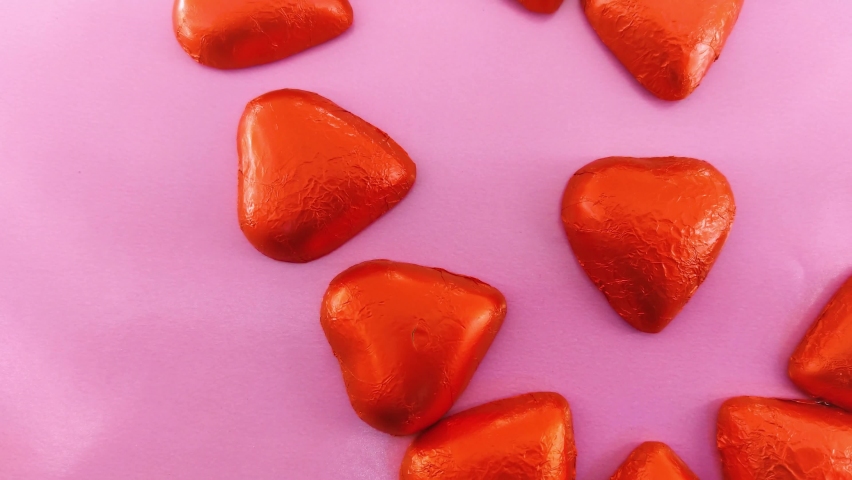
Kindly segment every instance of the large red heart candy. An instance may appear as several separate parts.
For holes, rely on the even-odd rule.
[[[583,6],[588,20],[603,42],[635,78],[654,95],[664,100],[677,100],[685,98],[697,88],[712,64],[719,56],[742,8],[743,0],[583,0]]]
[[[731,480],[831,480],[852,479],[852,415],[835,408],[808,401],[796,401],[749,397],[741,397],[727,400],[720,409],[717,425],[717,442],[720,453],[725,478]]]
[[[353,10],[347,0],[175,0],[173,22],[176,36],[183,49],[194,59],[204,65],[224,69],[231,69],[249,67],[279,60],[336,37],[349,28],[353,20]]]
[[[727,237],[735,215],[735,206],[732,191],[725,177],[706,161],[679,157],[647,158],[611,157],[595,161],[580,169],[568,182],[562,202],[562,222],[578,261],[618,314],[637,329],[650,333],[660,332],[684,306],[704,280],[715,261]]]
[[[321,324],[334,354],[339,362],[351,404],[360,418],[378,430],[395,435],[406,435],[415,433],[435,423],[448,411],[465,389],[500,328],[506,313],[505,298],[498,290],[475,279],[453,274],[443,270],[377,259],[354,266],[337,276],[331,283],[324,297],[321,312]]]
[[[238,142],[239,157],[238,210],[241,229],[250,242],[262,253],[274,259],[291,262],[307,262],[323,256],[338,248],[402,200],[415,181],[416,167],[405,151],[385,133],[330,101],[314,93],[297,90],[279,90],[264,95],[248,103],[239,127]]]
[[[400,480],[505,480],[574,480],[577,452],[575,447],[571,414],[568,403],[561,395],[554,393],[531,393],[489,403],[454,415],[440,422],[417,438],[407,450],[400,471]]]

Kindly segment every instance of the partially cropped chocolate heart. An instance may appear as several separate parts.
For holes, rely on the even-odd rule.
[[[538,13],[544,13],[548,14],[556,12],[562,4],[564,0],[518,0],[520,4],[530,11]]]
[[[575,474],[576,452],[571,414],[567,401],[560,394],[545,392],[526,394],[485,404],[457,414],[443,420],[414,440],[405,455],[399,476],[400,480],[510,480],[574,480]]]
[[[725,177],[709,163],[696,159],[677,157],[649,158],[610,157],[595,161],[580,169],[568,182],[562,201],[562,221],[570,243],[578,261],[618,314],[637,329],[650,333],[660,332],[680,311],[704,280],[715,261],[727,237],[735,216],[733,193]]]
[[[825,307],[792,356],[789,363],[789,374],[794,383],[811,395],[829,402],[852,412],[852,278],[849,278]]]
[[[751,397],[738,397],[725,402],[719,411],[717,427],[717,443],[721,456],[724,478],[732,480],[836,480],[852,478],[852,415],[835,408],[809,401],[796,401]]]
[[[334,354],[339,362],[351,404],[360,418],[378,430],[395,435],[409,435],[432,425],[446,413],[465,389],[500,328],[506,313],[505,298],[498,290],[475,279],[453,274],[444,270],[384,260],[376,260],[353,266],[336,277],[329,286],[322,303],[321,324]]]
[[[241,229],[249,241],[262,253],[277,260],[300,263],[317,259],[338,248],[402,200],[415,182],[416,167],[405,151],[385,133],[330,101],[314,93],[298,90],[279,90],[254,99],[247,105],[239,127],[238,140],[239,161],[238,212]]]
[[[224,69],[231,69],[249,67],[279,60],[336,37],[349,28],[353,20],[353,10],[347,0],[175,0],[173,19],[175,34],[182,48],[194,59],[204,65]]]
[[[738,17],[744,0],[582,0],[583,6],[589,22],[603,42],[635,78],[654,95],[664,100],[679,100],[685,98],[696,89],[713,63],[719,56]]]
[[[698,478],[668,445],[660,442],[646,442],[634,449],[610,480],[698,480]]]

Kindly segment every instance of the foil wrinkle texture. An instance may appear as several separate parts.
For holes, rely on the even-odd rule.
[[[726,401],[720,409],[717,425],[717,443],[721,457],[724,477],[728,480],[852,480],[852,415],[836,408],[811,401],[784,400],[754,397],[737,397]]]
[[[506,315],[506,300],[498,290],[476,279],[455,274],[439,269],[385,260],[373,260],[351,267],[333,279],[324,296],[321,311],[321,324],[333,352],[339,362],[350,401],[357,415],[364,421],[378,430],[395,435],[408,435],[416,433],[433,424],[446,414],[467,386],[498,332]]]
[[[544,392],[526,394],[485,404],[448,417],[416,438],[406,452],[400,471],[400,480],[471,480],[574,480],[575,474],[576,452],[571,414],[568,403],[560,394]]]
[[[533,12],[547,14],[555,13],[559,9],[563,2],[563,0],[518,0],[521,5]]]
[[[698,478],[669,446],[660,442],[645,442],[632,451],[610,480],[698,480]]]
[[[619,315],[638,330],[649,333],[657,333],[667,326],[681,310],[704,280],[717,258],[728,235],[735,216],[734,197],[726,178],[708,162],[684,157],[640,158],[607,157],[583,166],[568,182],[562,201],[562,222],[574,253],[582,267]]]
[[[582,0],[584,11],[589,22],[603,42],[634,77],[651,93],[664,100],[679,100],[687,97],[697,88],[713,63],[718,59],[737,20],[744,0]]]
[[[353,21],[353,10],[348,0],[175,0],[173,12],[173,24],[176,37],[183,49],[195,60],[204,65],[221,69],[233,69],[249,67],[277,61],[339,36],[350,27]]]
[[[239,126],[238,214],[240,226],[247,239],[262,253],[277,260],[300,263],[317,259],[337,249],[401,201],[413,185],[416,177],[416,166],[405,151],[384,132],[317,94],[299,90],[279,90],[256,98],[247,105]]]
[[[790,377],[797,386],[812,396],[826,401],[852,412],[852,276],[839,289],[810,328],[790,359],[788,371]]]

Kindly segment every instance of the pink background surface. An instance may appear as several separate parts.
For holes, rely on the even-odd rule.
[[[852,269],[852,81],[852,46],[847,25],[852,6],[848,1],[806,2],[749,0],[721,58],[694,96],[680,103],[663,103],[643,91],[599,42],[572,0],[553,17],[532,16],[508,0],[353,0],[356,26],[342,38],[282,62],[245,71],[221,72],[195,65],[179,48],[171,33],[171,1],[34,0],[0,3],[0,478],[17,480],[86,479],[394,479],[408,438],[393,438],[374,431],[355,417],[317,317],[321,296],[332,276],[360,260],[387,258],[440,267],[481,278],[505,292],[510,312],[497,340],[455,410],[534,389],[564,393],[572,405],[579,451],[578,479],[607,478],[638,441],[668,441],[703,479],[721,478],[714,442],[714,415],[722,399],[733,395],[800,396],[785,377],[786,357],[832,292]],[[418,163],[418,184],[400,206],[334,254],[310,264],[296,266],[265,259],[244,240],[236,220],[236,124],[248,99],[284,86],[317,91],[390,133]],[[659,336],[640,335],[617,317],[576,264],[558,220],[560,195],[571,173],[594,158],[611,155],[684,155],[709,160],[728,176],[736,195],[739,213],[731,236],[708,280],[676,321]]]

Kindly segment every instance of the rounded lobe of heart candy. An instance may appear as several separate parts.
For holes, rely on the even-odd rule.
[[[247,238],[260,252],[274,259],[290,262],[307,262],[323,256],[338,248],[402,200],[414,184],[417,169],[405,151],[385,133],[330,101],[314,93],[297,90],[279,90],[259,97],[248,104],[239,126],[238,216],[241,228]]]
[[[727,237],[735,216],[735,205],[732,191],[725,177],[709,163],[696,159],[677,157],[647,158],[609,157],[592,162],[579,170],[568,182],[562,201],[562,221],[571,246],[580,264],[617,313],[639,331],[657,333],[667,326],[681,310],[704,280],[715,261]]]
[[[400,480],[467,480],[471,479],[488,480],[509,479],[574,480],[577,451],[575,447],[571,414],[567,401],[557,393],[531,393],[489,403],[461,412],[443,420],[414,440],[405,455],[400,471]]]
[[[744,0],[582,0],[587,19],[603,42],[626,68],[645,88],[658,97],[665,100],[679,100],[687,97],[697,88],[711,66],[720,55],[741,11]]]
[[[548,14],[554,13],[559,9],[563,2],[563,0],[518,0],[521,5],[532,12]]]
[[[698,478],[668,445],[660,442],[645,442],[632,451],[625,461],[611,478],[611,480],[698,480]]]
[[[353,20],[353,12],[349,0],[175,0],[173,12],[173,23],[176,36],[183,49],[196,61],[207,66],[223,69],[243,68],[277,61],[336,37],[349,28]]]
[[[721,457],[725,478],[731,480],[852,479],[852,416],[838,409],[809,401],[782,400],[753,397],[739,397],[725,401],[720,410],[717,423],[717,442]]]
[[[811,395],[848,410],[852,411],[852,278],[848,278],[823,310],[793,354],[789,363],[789,376],[797,386]]]
[[[321,324],[334,354],[340,364],[345,385],[353,408],[361,419],[378,430],[395,435],[413,434],[435,423],[448,411],[465,389],[500,328],[506,313],[506,300],[498,290],[476,279],[453,274],[444,270],[385,260],[374,260],[351,267],[332,280],[324,297],[321,312]]]

